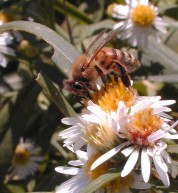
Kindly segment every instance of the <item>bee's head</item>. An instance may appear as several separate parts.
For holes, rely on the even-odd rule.
[[[71,70],[70,78],[76,80],[81,80],[85,75],[86,68],[85,68],[87,60],[85,55],[84,54],[82,55],[78,58],[76,59],[72,65]]]
[[[76,81],[68,79],[63,81],[64,89],[65,89],[75,94],[80,95],[86,95],[88,93],[88,89],[84,82],[80,81]]]

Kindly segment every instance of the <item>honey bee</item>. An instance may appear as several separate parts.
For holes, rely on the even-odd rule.
[[[107,74],[113,74],[116,78],[120,77],[127,88],[131,86],[129,74],[133,72],[139,68],[141,64],[137,58],[130,54],[121,50],[107,47],[103,47],[114,37],[117,32],[117,29],[110,31],[107,35],[105,30],[100,33],[87,49],[86,52],[76,59],[72,65],[69,77],[70,78],[64,81],[64,88],[73,93],[80,96],[85,96],[90,97],[89,91],[96,91],[96,82],[99,77],[101,77],[102,82],[105,84],[107,80]]]

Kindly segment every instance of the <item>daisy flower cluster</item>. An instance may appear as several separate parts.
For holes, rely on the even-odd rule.
[[[113,26],[115,28],[120,28],[120,38],[124,40],[128,39],[129,44],[135,47],[136,46],[141,46],[139,47],[146,46],[148,43],[148,39],[150,35],[158,42],[160,42],[160,38],[159,34],[160,32],[164,34],[167,32],[166,28],[166,24],[163,20],[159,15],[159,12],[158,7],[154,6],[149,0],[125,0],[125,5],[117,4],[116,3],[112,4],[108,7],[108,14],[115,18],[119,20],[120,21]]]
[[[70,127],[60,132],[59,136],[63,139],[64,146],[76,154],[79,160],[68,161],[72,167],[66,167],[60,166],[56,168],[56,172],[69,175],[76,175],[56,188],[56,193],[63,192],[77,193],[85,188],[88,184],[102,175],[107,173],[110,169],[115,168],[120,172],[120,177],[108,182],[95,191],[98,193],[107,192],[107,193],[114,192],[124,193],[131,192],[131,189],[148,190],[154,185],[150,183],[157,177],[158,181],[163,183],[166,188],[170,186],[169,174],[172,168],[172,159],[166,149],[171,141],[178,139],[178,134],[175,128],[178,124],[178,121],[172,124],[172,117],[167,113],[171,111],[169,105],[175,104],[175,100],[161,100],[161,96],[139,96],[136,90],[132,87],[126,87],[120,78],[116,81],[113,77],[112,80],[105,85],[98,88],[98,92],[91,93],[91,100],[88,101],[88,105],[83,109],[82,113],[74,117],[63,118],[62,123]]]

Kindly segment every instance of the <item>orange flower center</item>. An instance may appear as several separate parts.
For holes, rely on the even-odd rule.
[[[111,83],[107,83],[106,86],[104,86],[102,85],[101,89],[96,93],[91,94],[92,101],[96,104],[98,104],[102,110],[107,111],[105,112],[117,111],[118,105],[119,102],[122,101],[125,103],[126,107],[130,107],[133,103],[137,93],[136,92],[132,87],[132,90],[128,88],[125,86],[120,78],[116,81],[115,82],[114,77],[112,77]]]
[[[162,121],[159,116],[153,114],[153,110],[150,108],[146,108],[148,109],[144,109],[134,114],[130,121],[126,127],[127,128],[128,136],[129,140],[139,145],[146,145],[144,146],[151,145],[147,140],[147,137],[151,134],[160,129],[160,127],[162,123]]]

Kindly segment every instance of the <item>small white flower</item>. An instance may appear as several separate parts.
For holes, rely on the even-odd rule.
[[[39,164],[42,160],[43,162],[43,157],[36,155],[40,153],[40,148],[38,147],[34,147],[34,144],[28,140],[24,141],[23,138],[21,138],[19,143],[16,148],[14,154],[11,167],[10,166],[9,171],[11,171],[8,178],[10,179],[12,178],[23,179],[30,175],[34,175],[35,173],[39,168]]]
[[[115,119],[118,129],[118,136],[119,136],[128,140],[120,144],[103,155],[99,158],[92,164],[91,169],[92,170],[99,166],[102,163],[108,160],[119,152],[125,155],[128,159],[121,173],[121,176],[124,177],[128,175],[134,168],[139,158],[141,158],[140,162],[141,166],[142,175],[145,182],[148,182],[150,176],[151,168],[151,164],[153,163],[161,179],[166,187],[170,185],[168,173],[168,166],[171,162],[171,159],[169,155],[165,150],[167,146],[167,144],[161,140],[164,139],[178,139],[178,135],[174,128],[178,123],[178,121],[171,126],[168,123],[170,117],[165,113],[171,110],[166,106],[176,102],[173,100],[160,100],[160,97],[137,97],[135,104],[128,111],[121,101],[118,106],[122,106],[123,112],[127,112],[127,117],[129,117],[125,125],[119,123],[118,119]]]
[[[12,37],[9,32],[4,32],[6,33],[0,34],[0,66],[5,67],[7,66],[8,60],[6,56],[7,55],[11,56],[15,56],[15,53],[13,49],[9,47],[8,47],[11,43],[12,45]]]
[[[89,102],[87,107],[88,108],[83,110],[83,113],[76,117],[71,117],[63,118],[61,121],[62,123],[67,125],[71,125],[72,126],[60,132],[59,135],[63,140],[64,138],[64,147],[73,148],[74,152],[78,150],[86,144],[95,145],[108,146],[104,148],[106,148],[111,145],[107,139],[109,134],[110,138],[111,137],[110,142],[112,143],[117,139],[113,139],[111,136],[114,136],[118,138],[116,134],[112,129],[110,132],[111,127],[110,127],[112,120],[109,114],[100,109],[101,108],[90,101]],[[110,122],[109,126],[105,123]],[[106,143],[103,144],[104,140]],[[105,144],[107,143],[108,145]]]
[[[90,182],[106,172],[109,168],[110,165],[106,163],[102,165],[97,169],[90,171],[90,167],[93,162],[98,156],[97,152],[92,148],[90,146],[88,152],[79,151],[81,150],[76,151],[76,155],[78,156],[79,160],[77,160],[69,161],[70,166],[71,165],[75,167],[64,167],[60,166],[55,168],[56,171],[60,173],[75,176],[63,183],[59,186],[57,187],[55,192],[58,193],[77,193],[84,189]],[[130,188],[141,189],[147,189],[151,187],[149,184],[144,183],[142,178],[141,175],[137,175],[136,173],[132,173],[130,176],[123,178],[119,178],[115,179],[112,183],[112,185],[109,185],[109,183],[96,191],[94,192],[96,193],[111,192],[126,193],[130,193],[132,192],[128,189]],[[77,168],[76,166],[80,166],[82,168]]]
[[[114,25],[114,29],[120,27],[121,31],[121,39],[128,39],[129,43],[133,46],[146,46],[148,42],[148,36],[151,34],[159,43],[160,39],[158,33],[159,32],[165,33],[167,32],[166,28],[166,24],[164,23],[162,18],[158,16],[159,12],[158,13],[158,8],[156,7],[147,0],[125,0],[126,4],[126,5],[113,4],[108,8],[108,12],[114,17],[123,20]]]

